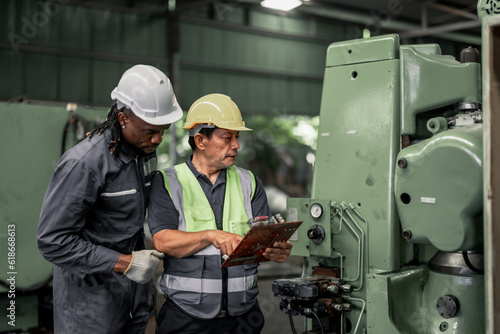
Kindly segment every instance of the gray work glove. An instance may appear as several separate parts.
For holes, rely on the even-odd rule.
[[[147,283],[153,278],[156,271],[158,267],[160,260],[164,258],[164,254],[159,252],[155,250],[143,250],[139,251],[134,251],[132,254],[132,261],[127,269],[124,274],[130,279],[136,282],[143,284]]]

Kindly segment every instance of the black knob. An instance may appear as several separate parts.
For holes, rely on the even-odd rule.
[[[325,236],[325,232],[323,227],[319,225],[313,225],[307,232],[307,234],[308,238],[318,243],[324,240]]]

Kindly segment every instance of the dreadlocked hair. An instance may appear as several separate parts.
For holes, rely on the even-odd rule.
[[[121,133],[120,124],[118,119],[118,115],[121,111],[128,115],[127,109],[125,108],[118,109],[116,102],[111,108],[106,117],[106,121],[97,126],[97,128],[92,131],[87,133],[87,139],[90,140],[94,134],[102,135],[106,129],[110,128],[111,134],[111,140],[108,144],[108,148],[110,152],[114,157],[118,157],[119,155],[122,144],[121,141]]]

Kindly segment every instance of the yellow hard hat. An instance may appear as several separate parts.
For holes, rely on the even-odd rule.
[[[246,128],[239,109],[229,96],[222,94],[208,94],[194,102],[188,111],[186,121],[183,127],[185,129],[191,129],[189,132],[190,137],[199,132],[200,128],[217,126],[219,128],[237,131],[250,131],[253,129]]]

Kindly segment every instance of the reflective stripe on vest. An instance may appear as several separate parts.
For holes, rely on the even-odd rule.
[[[180,290],[178,291],[185,290],[198,293],[211,293],[222,294],[222,287],[219,279],[209,279],[201,278],[203,279],[192,278],[170,275],[166,275],[161,278],[169,289]],[[257,281],[257,274],[248,277],[228,278],[228,292],[243,292],[254,287]]]
[[[160,284],[162,291],[186,312],[196,317],[206,319],[213,318],[220,311],[222,288],[221,254],[219,249],[211,245],[191,256],[180,259],[165,256],[166,266]],[[163,171],[165,185],[179,214],[179,231],[194,232],[217,228],[213,211],[198,181],[189,168],[188,164],[181,164]],[[255,191],[255,179],[252,173],[244,169],[233,166],[226,169],[226,187],[223,212],[223,230],[243,235],[249,228],[247,224],[248,219],[252,217],[251,206],[251,200]],[[249,310],[255,302],[258,293],[257,282],[257,264],[228,267],[228,313],[234,316],[242,314]]]

